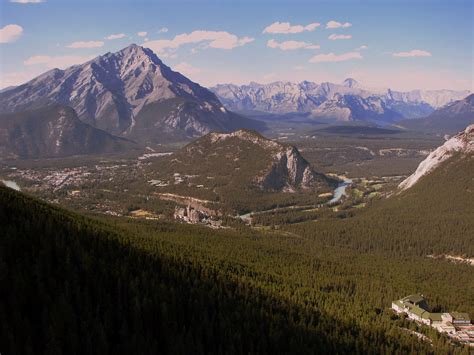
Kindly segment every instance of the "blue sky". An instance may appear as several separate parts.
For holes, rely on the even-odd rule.
[[[153,49],[166,64],[204,85],[228,82],[241,83],[283,80],[298,81],[302,80],[339,82],[350,76],[368,86],[401,89],[473,89],[473,0],[433,0],[297,1],[207,1],[149,1],[102,0],[92,1],[54,0],[0,0],[0,87],[20,84],[53,67],[64,67],[82,62],[100,54],[121,49],[131,43],[136,43]],[[14,1],[40,3],[19,3]]]

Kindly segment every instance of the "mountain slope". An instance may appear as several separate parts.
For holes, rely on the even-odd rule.
[[[73,107],[82,121],[113,134],[140,139],[144,129],[148,131],[144,139],[153,141],[156,135],[159,139],[165,129],[167,135],[171,131],[187,136],[199,136],[214,130],[230,131],[236,127],[243,128],[259,128],[258,123],[228,112],[212,92],[191,81],[179,73],[173,71],[160,60],[151,50],[135,45],[131,45],[115,53],[108,53],[83,64],[70,67],[65,70],[53,69],[24,84],[0,94],[0,112],[16,112],[31,108],[40,107],[54,102]],[[146,118],[142,117],[146,108]],[[142,119],[147,121],[145,127]]]
[[[197,198],[219,210],[225,209],[229,213],[269,208],[279,205],[286,205],[304,201],[304,203],[317,203],[319,192],[329,192],[335,187],[336,181],[316,172],[302,156],[295,147],[267,139],[254,131],[241,130],[231,133],[211,133],[189,144],[170,156],[157,160],[146,167],[146,175],[150,181],[155,181],[156,193],[176,195]]]
[[[454,156],[458,159],[473,159],[474,155],[474,125],[470,125],[463,131],[448,140],[441,146],[429,154],[425,160],[421,162],[416,171],[398,186],[403,190],[408,189],[417,183],[420,179],[436,170],[440,165]]]
[[[305,81],[299,83],[285,82],[276,82],[268,84],[251,83],[247,85],[222,84],[211,88],[221,100],[228,109],[239,111],[261,111],[271,113],[310,112],[316,110],[320,116],[329,117],[340,119],[344,117],[358,116],[358,102],[363,102],[367,107],[365,119],[370,120],[374,117],[395,120],[403,118],[415,118],[427,116],[437,108],[468,95],[468,91],[435,90],[429,91],[414,90],[407,92],[400,92],[389,89],[376,89],[364,88],[355,79],[347,78],[343,83],[339,84],[325,82],[321,84]],[[345,96],[353,97],[352,100],[340,101]],[[340,109],[334,110],[335,102],[330,100],[336,100]],[[372,106],[377,102],[376,106],[373,110]],[[380,112],[381,107],[384,111]]]
[[[279,143],[263,137],[255,131],[241,130],[231,133],[211,133],[191,143],[178,152],[167,158],[175,171],[185,174],[217,174],[230,175],[229,185],[232,181],[270,191],[286,191],[291,192],[300,189],[323,188],[327,187],[330,180],[323,175],[316,173],[295,147]],[[185,170],[189,167],[193,167],[193,171]]]
[[[420,119],[400,122],[401,125],[407,128],[436,132],[441,134],[458,132],[468,125],[473,124],[474,122],[474,93],[462,99],[451,103],[435,111],[427,117]]]
[[[112,135],[99,129],[93,127],[79,120],[73,109],[59,105],[53,105],[33,110],[0,115],[0,157],[5,158],[36,158],[63,157],[73,155],[111,153],[124,151],[135,146],[132,142]]]
[[[163,353],[168,354],[191,353],[195,354],[244,352],[274,353],[283,350],[290,353],[303,349],[309,354],[323,347],[329,351],[348,350],[348,344],[331,339],[321,330],[308,327],[302,328],[288,321],[290,314],[310,319],[310,313],[303,308],[298,309],[284,299],[271,295],[231,270],[242,270],[242,265],[207,255],[207,263],[195,252],[190,254],[164,240],[186,237],[191,240],[197,236],[212,237],[209,229],[192,229],[170,224],[155,224],[155,232],[134,233],[49,205],[7,188],[0,187],[0,264],[2,273],[0,279],[0,344],[7,353],[61,354],[86,353],[95,354]],[[334,327],[336,320],[321,312],[317,321]],[[339,332],[354,332],[354,327],[345,329],[342,324]],[[289,343],[288,335],[299,341]]]

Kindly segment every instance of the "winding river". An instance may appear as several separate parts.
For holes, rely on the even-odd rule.
[[[346,195],[346,190],[349,185],[353,182],[351,179],[346,178],[341,182],[339,183],[337,187],[334,191],[334,197],[326,203],[330,205],[338,202],[342,197]]]
[[[346,188],[352,184],[352,179],[347,178],[343,178],[343,181],[339,183],[334,192],[332,199],[326,202],[325,205],[332,205],[340,201],[342,197],[346,195]],[[265,213],[287,208],[300,208],[306,206],[290,206],[288,207],[279,207],[268,210],[254,212],[250,212],[239,216],[238,217],[247,223],[251,223],[251,219],[252,215]],[[308,206],[308,209],[313,209],[315,206]]]

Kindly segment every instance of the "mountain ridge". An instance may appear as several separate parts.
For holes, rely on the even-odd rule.
[[[438,109],[428,116],[426,117],[414,120],[405,120],[399,123],[404,127],[416,130],[428,131],[432,131],[439,134],[452,134],[458,132],[474,122],[474,94],[472,94],[463,99],[452,102]]]
[[[143,138],[148,141],[158,141],[171,130],[187,137],[196,137],[214,130],[228,131],[236,128],[257,128],[263,126],[257,122],[227,111],[214,93],[194,82],[167,66],[149,49],[133,44],[119,51],[99,56],[83,64],[70,67],[64,70],[53,69],[24,84],[0,94],[0,113],[10,113],[57,103],[72,107],[82,121],[112,134],[140,140],[141,136],[135,133],[137,127],[149,132]],[[144,128],[140,123],[144,109],[153,107],[153,111],[148,110],[148,121]]]
[[[341,105],[341,98],[348,96],[352,97],[362,105],[369,107],[367,113],[373,116],[377,111],[370,110],[371,102],[380,101],[379,108],[383,103],[384,109],[382,114],[376,114],[391,121],[403,118],[416,118],[426,116],[438,108],[468,95],[470,91],[436,90],[414,90],[406,92],[397,91],[389,89],[375,89],[365,88],[353,78],[347,78],[340,84],[325,82],[319,84],[314,82],[304,81],[297,83],[286,81],[278,81],[267,84],[261,84],[253,82],[247,85],[220,84],[211,88],[227,108],[237,111],[259,111],[271,113],[314,112],[319,116],[338,119],[338,115],[333,115],[331,110],[327,110],[323,104],[331,100],[339,101],[337,105]],[[350,117],[352,113],[352,106],[344,103],[342,106],[351,112],[345,116]],[[360,120],[356,114],[354,120]]]

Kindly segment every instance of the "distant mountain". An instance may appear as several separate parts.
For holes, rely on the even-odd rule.
[[[318,107],[311,112],[311,117],[319,119],[323,119],[341,121],[370,121],[375,122],[379,121],[384,122],[394,122],[404,117],[395,110],[391,109],[387,103],[379,97],[371,96],[364,98],[357,95],[349,95],[335,94],[333,98],[325,101]]]
[[[399,185],[400,189],[404,190],[409,188],[416,184],[423,177],[431,173],[442,165],[446,161],[454,156],[462,158],[467,157],[472,160],[474,153],[474,124],[469,126],[463,131],[448,140],[441,146],[429,154],[425,160],[421,162],[416,171],[406,179]]]
[[[376,89],[364,88],[354,79],[348,78],[341,84],[337,84],[325,82],[320,84],[307,81],[296,83],[280,81],[268,84],[251,83],[247,85],[222,84],[211,88],[228,109],[238,111],[259,111],[271,113],[312,112],[318,117],[331,118],[337,120],[379,120],[394,121],[406,118],[415,118],[427,116],[437,108],[468,95],[469,91],[459,91],[443,90],[427,91],[415,90],[407,92],[400,92],[389,89]]]
[[[211,91],[191,81],[179,73],[173,71],[160,60],[151,50],[135,45],[131,45],[115,53],[108,53],[83,64],[70,67],[65,70],[53,69],[24,84],[0,94],[0,112],[5,113],[23,111],[27,109],[36,108],[53,103],[57,103],[72,107],[82,121],[113,134],[132,138],[144,143],[200,136],[211,131],[230,131],[239,128],[262,128],[262,124],[227,111],[216,96]]]
[[[116,137],[99,129],[93,127],[79,120],[73,109],[59,105],[55,105],[27,111],[0,115],[0,158],[37,158],[60,157],[85,154],[96,154],[120,152],[134,147],[133,143],[125,139]]]
[[[408,128],[426,131],[431,131],[442,134],[458,132],[466,126],[474,123],[474,93],[465,98],[451,103],[433,112],[432,114],[425,118],[400,122],[401,126]]]

